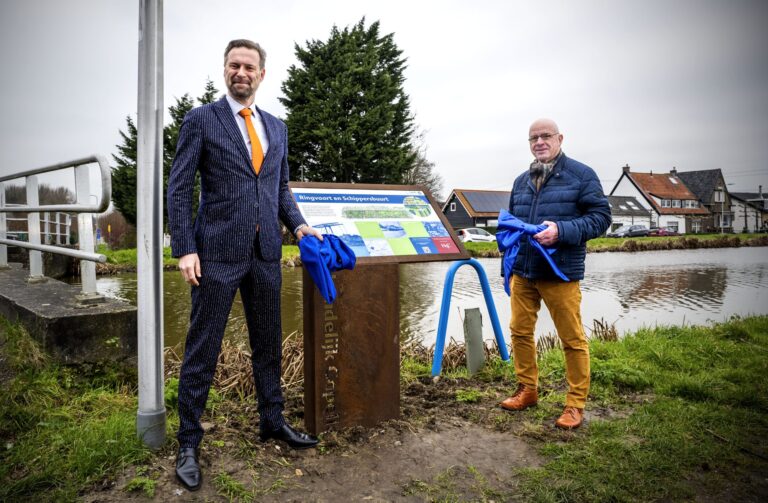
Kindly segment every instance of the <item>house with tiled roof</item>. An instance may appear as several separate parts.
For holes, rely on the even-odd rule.
[[[454,229],[473,227],[496,227],[498,223],[498,217],[500,209],[509,209],[510,191],[498,191],[463,189],[454,189],[449,196],[441,209]]]
[[[724,177],[720,169],[677,172],[673,169],[675,173],[689,188],[699,200],[703,207],[708,209],[712,218],[704,223],[703,232],[734,232],[732,207],[733,202],[728,192]]]
[[[608,232],[615,230],[623,225],[643,225],[649,228],[652,227],[653,216],[651,211],[643,207],[635,197],[629,196],[615,196],[609,195],[607,197],[611,212],[612,220],[610,228]]]
[[[633,172],[627,164],[622,169],[622,174],[608,195],[617,196],[634,197],[646,211],[651,213],[651,226],[675,228],[679,233],[694,233],[704,231],[708,223],[712,225],[710,211],[701,205],[698,198],[677,175],[675,168],[668,173],[647,173]]]

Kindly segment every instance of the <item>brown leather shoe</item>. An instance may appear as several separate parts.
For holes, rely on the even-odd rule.
[[[530,388],[522,384],[519,384],[517,389],[513,395],[502,401],[499,405],[504,409],[514,411],[520,411],[537,404],[538,401],[537,388]]]
[[[556,426],[563,429],[574,429],[580,427],[583,421],[583,409],[570,406],[566,406],[561,416],[556,421]]]

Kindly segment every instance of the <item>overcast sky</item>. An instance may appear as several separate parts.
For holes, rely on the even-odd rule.
[[[768,2],[735,0],[521,1],[342,0],[261,2],[241,1],[164,0],[165,108],[186,92],[199,97],[209,76],[222,91],[222,52],[232,38],[252,38],[267,48],[266,77],[255,98],[261,107],[283,118],[286,112],[277,100],[289,66],[295,62],[294,45],[312,39],[326,40],[334,24],[341,28],[355,24],[361,17],[381,23],[382,33],[390,33],[408,61],[405,86],[419,129],[426,131],[427,155],[445,179],[444,197],[451,188],[506,190],[532,159],[526,141],[529,124],[539,116],[556,119],[564,136],[564,152],[596,169],[608,193],[627,162],[634,171],[666,172],[674,166],[680,171],[722,168],[731,191],[757,191],[758,184],[768,191],[768,29]],[[0,175],[99,153],[111,158],[128,115],[136,117],[139,0],[3,0],[0,4]]]

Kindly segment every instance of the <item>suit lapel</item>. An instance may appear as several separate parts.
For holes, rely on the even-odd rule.
[[[214,109],[217,116],[232,140],[238,147],[239,150],[247,162],[247,166],[252,166],[252,162],[246,146],[239,128],[233,115],[232,111],[225,97],[223,97],[215,103]]]
[[[280,132],[277,126],[278,122],[270,119],[272,118],[257,107],[256,108],[260,115],[265,128],[269,144],[269,148],[263,162],[261,170],[263,172],[269,165],[268,161],[276,154]]]

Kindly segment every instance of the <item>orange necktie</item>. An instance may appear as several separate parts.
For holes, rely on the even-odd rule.
[[[239,113],[245,120],[246,125],[252,148],[252,163],[256,174],[259,174],[262,164],[264,156],[262,147],[250,117],[252,113],[251,108],[244,108]]]

